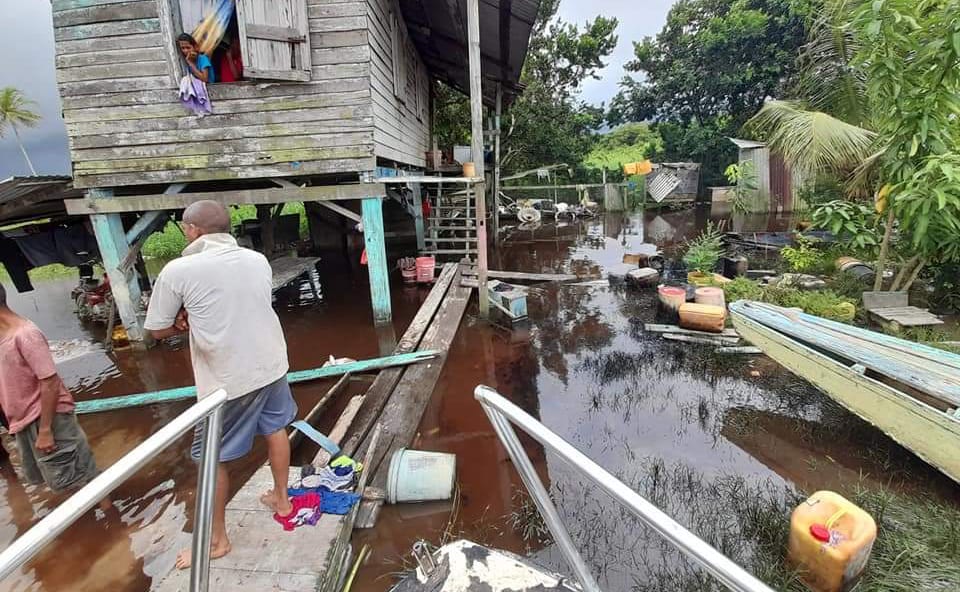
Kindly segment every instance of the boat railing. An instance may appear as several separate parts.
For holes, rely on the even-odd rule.
[[[491,388],[480,385],[475,390],[475,396],[483,408],[513,462],[554,540],[570,566],[584,592],[600,592],[601,589],[571,539],[545,487],[538,476],[513,427],[517,426],[584,476],[625,506],[630,512],[687,556],[695,561],[730,590],[749,592],[773,592],[768,586],[681,525],[556,434]]]
[[[190,583],[190,592],[206,592],[209,581],[210,549],[214,497],[223,418],[223,406],[228,396],[222,389],[199,401],[136,447],[61,504],[0,553],[0,580],[6,578],[32,558],[43,548],[120,485],[191,429],[203,421],[204,429],[199,468],[192,549]]]

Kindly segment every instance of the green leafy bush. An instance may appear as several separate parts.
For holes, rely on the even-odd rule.
[[[821,267],[824,262],[823,254],[815,247],[813,242],[802,236],[798,236],[796,247],[789,246],[785,247],[781,250],[781,255],[785,261],[789,264],[791,272],[805,273],[813,271]]]
[[[762,300],[764,290],[762,286],[757,282],[744,277],[738,277],[729,282],[720,285],[724,292],[726,302],[734,302],[738,300]]]
[[[812,220],[815,227],[832,232],[838,239],[854,248],[862,250],[872,249],[878,245],[877,216],[874,209],[862,203],[840,200],[834,200],[815,207],[812,213]]]
[[[713,273],[723,252],[722,232],[709,221],[703,232],[693,240],[688,242],[688,247],[683,259],[689,270],[705,274]]]
[[[755,281],[745,278],[738,278],[722,285],[727,302],[733,302],[737,300],[754,300],[791,308],[800,308],[806,313],[847,323],[852,322],[856,314],[856,305],[851,299],[840,295],[831,290],[805,291],[794,288],[765,287]]]

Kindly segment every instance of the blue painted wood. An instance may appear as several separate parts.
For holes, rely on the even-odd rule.
[[[125,233],[127,244],[134,244],[143,234],[153,230],[161,219],[165,219],[169,214],[165,211],[152,211],[141,215],[132,227]]]
[[[320,379],[340,376],[349,373],[359,373],[391,367],[407,365],[432,359],[438,355],[437,351],[428,350],[358,361],[344,364],[288,373],[287,378],[291,384]],[[75,409],[78,414],[92,413],[190,399],[196,397],[196,387],[190,386],[145,393],[78,402]]]
[[[396,177],[400,176],[400,170],[395,168],[381,167],[376,167],[374,175],[377,177]]]
[[[119,214],[97,214],[90,217],[105,271],[110,279],[112,293],[121,319],[131,341],[143,341],[145,336],[140,315],[141,293],[136,270],[131,268],[127,274],[120,267],[129,250],[130,246]],[[107,199],[112,197],[113,191],[106,189],[91,189],[87,196],[92,199]]]
[[[869,369],[889,377],[954,405],[960,405],[960,374],[956,371],[960,363],[960,356],[916,343],[871,331],[841,324],[804,313],[767,304],[747,301],[739,301],[730,304],[730,311],[808,344],[860,364]]]
[[[385,324],[392,322],[392,316],[389,279],[389,268],[386,257],[381,197],[371,197],[362,200],[362,214],[365,244],[367,256],[369,279],[374,320],[375,324]]]

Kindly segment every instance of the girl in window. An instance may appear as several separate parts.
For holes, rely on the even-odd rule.
[[[191,74],[199,80],[207,84],[215,82],[215,77],[213,65],[209,57],[199,51],[197,44],[193,37],[190,34],[184,33],[178,37],[177,42],[180,50],[186,61]]]

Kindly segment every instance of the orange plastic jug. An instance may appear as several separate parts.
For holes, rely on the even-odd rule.
[[[716,306],[704,304],[686,303],[679,307],[679,325],[684,328],[694,330],[720,333],[724,330],[726,318],[726,309],[721,306]]]
[[[877,535],[876,524],[870,515],[838,494],[830,491],[820,491],[813,494],[793,512],[788,547],[788,560],[799,570],[801,579],[814,592],[842,592],[850,589],[857,581],[864,571]]]

